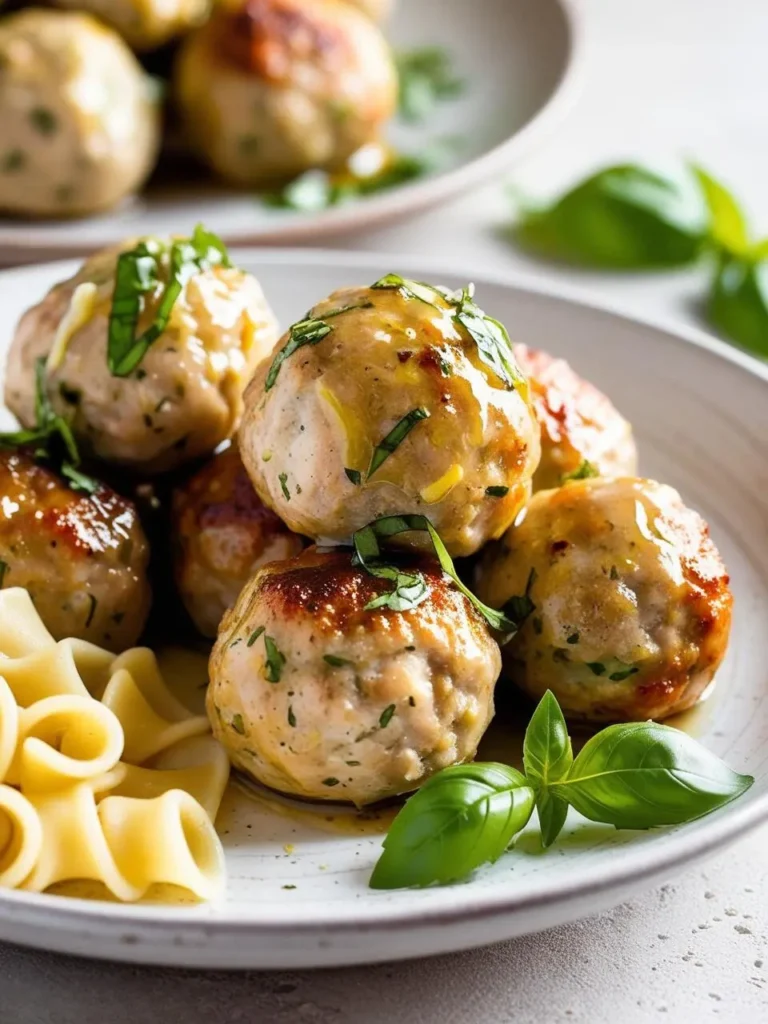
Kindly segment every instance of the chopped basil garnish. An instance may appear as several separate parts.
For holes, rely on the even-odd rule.
[[[279,474],[278,478],[279,480],[283,495],[287,501],[291,501],[291,496],[287,486],[287,480],[288,478],[287,473],[284,472]]]
[[[71,428],[67,420],[53,411],[46,390],[46,357],[41,357],[35,363],[35,411],[36,427],[0,434],[0,448],[31,448],[36,460],[49,460],[57,466],[73,490],[93,494],[102,487],[100,483],[78,471],[81,460]]]
[[[404,589],[399,581],[405,576],[393,567],[379,564],[380,552],[379,540],[386,540],[405,532],[424,532],[428,533],[441,568],[489,625],[503,635],[502,642],[506,642],[518,631],[519,625],[502,612],[491,608],[479,600],[460,580],[450,557],[439,535],[429,520],[423,515],[404,515],[379,518],[354,534],[355,561],[373,576],[395,582],[396,590],[369,604],[367,608],[384,607],[387,598],[393,599],[398,592]],[[395,608],[392,603],[385,605],[396,610],[409,610],[423,601],[429,593],[426,582],[421,572],[409,576],[411,583],[405,590],[414,592],[414,596],[406,608]],[[423,590],[419,595],[415,593],[420,586]]]
[[[297,720],[293,711],[292,705],[289,705],[287,717],[288,722],[289,726],[295,728],[297,724]]]
[[[395,713],[396,709],[396,704],[390,704],[382,713],[379,719],[379,726],[383,729],[388,725]]]
[[[601,676],[605,674],[606,669],[604,664],[599,662],[595,662],[593,663],[586,663],[587,667],[591,670],[593,674],[597,676]]]
[[[536,570],[532,567],[529,574],[524,594],[511,597],[503,606],[503,611],[516,626],[516,630],[520,628],[532,613],[537,609],[530,596],[532,588],[537,577]]]
[[[247,643],[247,647],[253,646],[258,638],[265,632],[265,626],[261,626],[254,630],[248,639]]]
[[[264,638],[265,643],[266,659],[265,674],[268,681],[275,684],[281,680],[282,670],[286,662],[286,658],[278,648],[275,643],[274,639],[266,634]]]
[[[323,780],[322,783],[325,786],[329,787],[333,787],[339,784],[339,779],[332,777],[330,777]]]
[[[428,418],[430,414],[426,408],[419,407],[406,414],[376,447],[374,450],[368,472],[368,477],[372,476],[405,439],[417,423]]]
[[[338,667],[351,666],[355,663],[347,659],[334,655],[328,654],[323,656],[323,660],[329,665],[333,667]]]
[[[347,477],[353,485],[358,486],[362,483],[362,475],[360,471],[354,469],[346,468],[344,471]]]
[[[449,299],[455,307],[456,311],[453,319],[465,329],[476,344],[480,360],[487,366],[511,389],[525,383],[525,378],[515,360],[510,339],[506,329],[502,323],[487,315],[474,301],[474,286],[470,284],[458,293],[454,293]]]
[[[613,672],[608,676],[611,681],[622,681],[639,672],[639,668],[636,666],[625,666]]]
[[[237,734],[241,735],[245,735],[245,728],[243,719],[242,715],[238,713],[233,716],[231,723],[232,727]]]
[[[120,255],[117,262],[115,284],[109,321],[107,357],[110,371],[114,376],[124,377],[136,370],[151,346],[167,328],[174,307],[188,281],[197,273],[219,266],[231,266],[227,250],[221,240],[201,225],[197,225],[190,239],[171,242],[170,249],[158,241],[150,239],[139,242],[133,249]],[[154,320],[144,332],[137,337],[136,330],[145,295],[159,288],[162,257],[169,252],[168,279],[160,296]]]
[[[581,463],[578,468],[561,476],[561,484],[571,481],[579,480],[597,477],[600,475],[598,470],[592,463],[585,459]]]
[[[439,289],[427,284],[411,280],[391,272],[372,284],[371,288],[375,290],[392,290],[399,291],[403,297],[415,299],[433,307],[440,312],[443,312],[443,307],[437,304],[435,299],[440,297],[445,298],[444,294]]]
[[[493,486],[486,487],[485,492],[486,496],[497,498],[505,497],[509,492],[510,487],[504,486]]]
[[[84,627],[89,628],[91,624],[97,607],[98,601],[94,596],[89,594],[88,597],[90,604],[89,610]]]
[[[265,384],[265,390],[269,391],[275,384],[283,362],[301,348],[307,345],[315,345],[329,334],[333,329],[332,325],[326,323],[322,320],[309,318],[294,324],[290,329],[288,340],[284,346],[275,356],[268,372]]]
[[[48,136],[52,135],[57,131],[58,125],[58,120],[55,114],[47,108],[41,107],[36,107],[31,110],[29,115],[31,123],[39,133]]]

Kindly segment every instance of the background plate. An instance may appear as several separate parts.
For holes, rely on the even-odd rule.
[[[229,866],[228,900],[217,907],[127,906],[0,891],[0,938],[76,954],[179,965],[221,967],[303,967],[395,959],[463,949],[549,927],[613,905],[724,845],[768,817],[768,543],[768,476],[764,440],[768,432],[768,368],[726,346],[692,332],[687,337],[515,281],[477,280],[479,303],[507,324],[514,339],[561,354],[610,395],[635,424],[643,472],[673,484],[706,516],[731,572],[736,603],[732,642],[714,697],[687,721],[688,729],[736,769],[756,775],[756,784],[744,798],[700,822],[659,832],[633,833],[587,824],[573,813],[558,846],[542,856],[529,826],[513,852],[466,884],[411,892],[373,892],[366,885],[381,842],[377,836],[329,831],[323,819],[310,816],[297,821],[232,792],[219,819]],[[391,270],[458,288],[467,279],[431,262],[354,253],[254,251],[233,253],[235,261],[258,275],[284,326],[335,287],[374,280]],[[15,318],[53,282],[69,274],[72,265],[58,264],[0,274],[0,354],[8,342]]]
[[[454,102],[444,103],[423,127],[395,124],[389,135],[397,150],[418,154],[433,140],[454,136],[459,144],[453,165],[444,172],[345,206],[313,214],[267,208],[251,194],[218,185],[197,186],[188,182],[154,187],[112,212],[86,220],[33,223],[0,219],[0,260],[7,263],[87,252],[134,235],[188,233],[198,220],[230,242],[294,242],[386,222],[440,202],[508,169],[534,141],[551,128],[573,98],[577,74],[577,28],[571,0],[406,0],[399,0],[396,13],[386,30],[396,50],[438,45],[454,54],[457,70],[467,83],[466,93]]]

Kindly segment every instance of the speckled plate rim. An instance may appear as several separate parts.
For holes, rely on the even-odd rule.
[[[286,954],[270,958],[266,966],[314,966],[415,957],[414,938],[421,932],[432,935],[431,946],[420,955],[462,949],[534,931],[609,907],[634,892],[717,852],[768,820],[768,792],[744,798],[699,821],[660,833],[658,842],[622,848],[610,868],[576,870],[572,878],[527,892],[472,892],[471,882],[448,889],[457,897],[448,905],[436,907],[380,907],[361,913],[340,913],[337,905],[303,919],[281,912],[279,916],[234,916],[213,905],[191,908],[114,904],[9,890],[0,892],[0,938],[58,950],[69,950],[86,955],[194,966],[226,967],[221,954],[208,958],[204,947],[211,941],[236,944],[242,940],[285,942],[305,940],[305,947],[295,960]],[[478,284],[499,287],[603,317],[605,321],[637,327],[663,334],[667,345],[696,349],[716,363],[724,361],[765,384],[768,399],[768,365],[703,332],[665,320],[625,314],[613,303],[602,302],[576,288],[552,284],[530,276],[484,272],[469,275]],[[441,274],[468,277],[462,265],[423,257],[351,251],[266,249],[234,249],[233,260],[258,274],[259,267],[334,268],[355,274],[387,264],[410,274],[438,278]],[[334,936],[342,941],[377,933],[391,937],[396,932],[407,944],[376,952],[367,948],[333,953]],[[76,266],[70,260],[0,272],[0,291],[32,273],[49,272],[52,280],[65,277]],[[483,935],[459,939],[449,925],[483,923]],[[101,938],[120,942],[120,952],[98,950]],[[253,957],[247,955],[232,967],[257,966]],[[317,953],[306,953],[306,939],[316,943]],[[434,939],[434,928],[446,928],[444,939]],[[39,932],[48,930],[50,941],[41,941]]]
[[[389,192],[374,195],[351,205],[305,215],[274,225],[227,232],[226,240],[228,245],[277,244],[295,245],[325,236],[372,228],[402,220],[410,214],[428,210],[504,174],[562,120],[574,105],[579,94],[585,68],[584,26],[580,0],[546,0],[562,13],[566,37],[566,52],[559,76],[548,98],[526,123],[503,142],[470,161],[421,181],[397,187]],[[64,242],[56,236],[36,233],[33,239],[25,239],[24,222],[9,224],[0,222],[0,262],[7,261],[9,257],[51,259],[87,252],[117,242],[114,229],[105,228],[103,235],[90,235],[87,243],[78,242],[76,235],[77,221],[73,221],[73,235]]]

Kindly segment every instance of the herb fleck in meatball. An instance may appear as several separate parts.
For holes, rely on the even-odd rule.
[[[277,325],[256,279],[234,267],[222,264],[200,269],[187,262],[183,284],[167,322],[133,370],[123,376],[114,375],[108,363],[108,338],[118,256],[148,249],[157,255],[139,260],[155,259],[157,279],[140,295],[129,280],[128,299],[140,303],[136,335],[150,328],[158,316],[171,273],[171,245],[151,239],[116,250],[106,250],[91,257],[74,277],[56,286],[20,319],[9,355],[5,391],[6,402],[25,427],[34,424],[35,368],[39,359],[46,359],[45,386],[53,409],[67,418],[83,452],[105,462],[116,463],[154,475],[211,452],[234,433],[242,410],[242,391],[256,364],[270,352],[277,337]]]
[[[0,586],[27,588],[46,627],[57,640],[74,636],[118,652],[135,644],[146,621],[151,601],[147,572],[149,549],[134,506],[103,484],[92,494],[76,493],[54,472],[36,463],[28,454],[0,449]]]
[[[247,390],[240,442],[242,458],[260,496],[293,530],[319,540],[343,543],[374,518],[387,514],[422,513],[429,517],[452,555],[470,555],[506,529],[527,499],[539,455],[539,431],[529,399],[527,382],[517,367],[504,328],[483,314],[467,294],[453,295],[391,275],[374,286],[340,290],[314,307],[279,343],[277,354],[260,366]]]
[[[484,553],[477,582],[481,598],[497,608],[517,596],[515,606],[529,612],[519,633],[504,649],[506,674],[535,699],[551,688],[567,715],[596,721],[661,719],[694,705],[711,681],[724,656],[729,636],[732,600],[727,572],[702,518],[684,505],[675,489],[646,479],[582,480],[535,494],[520,521]]]
[[[262,503],[256,494],[244,468],[237,448],[233,446],[216,456],[174,494],[173,537],[176,548],[175,568],[177,584],[185,605],[198,630],[206,636],[215,637],[223,615],[235,602],[243,587],[259,567],[269,562],[286,559],[298,554],[304,546],[302,539],[289,531],[278,517]]]
[[[272,179],[296,176],[309,168],[339,166],[365,143],[373,141],[394,112],[397,98],[397,79],[390,51],[377,25],[351,5],[333,0],[248,0],[235,9],[220,9],[208,23],[185,42],[177,64],[175,84],[180,107],[190,137],[203,158],[222,176],[246,185],[256,185]]]
[[[133,48],[140,50],[151,49],[160,46],[202,22],[211,10],[211,0],[52,0],[59,7],[83,10],[99,17],[119,32]]]
[[[407,612],[366,608],[388,585],[354,566],[349,552],[324,553],[310,548],[296,559],[260,568],[224,621],[212,656],[207,705],[215,735],[225,744],[235,765],[272,788],[307,798],[368,804],[418,787],[438,769],[472,758],[493,713],[493,687],[500,668],[499,650],[475,609],[431,561],[408,561],[407,567],[421,569],[430,590],[427,599]]]
[[[159,103],[141,66],[120,37],[87,15],[34,9],[3,18],[0,22],[0,209],[21,215],[58,217],[82,215],[109,208],[140,187],[153,168],[159,146],[160,128]]]
[[[534,492],[559,486],[567,475],[582,472],[611,477],[635,475],[637,467],[637,454],[630,424],[624,419],[605,395],[573,371],[568,363],[545,352],[532,350],[523,345],[514,345],[515,355],[530,384],[534,406],[541,430],[541,459],[533,480]]]

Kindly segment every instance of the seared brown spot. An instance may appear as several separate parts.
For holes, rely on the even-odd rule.
[[[343,52],[347,46],[346,37],[342,26],[337,26],[334,19],[302,0],[247,0],[246,4],[236,12],[221,11],[216,17],[217,37],[221,54],[244,70],[276,83],[289,80],[292,64],[296,61],[311,61],[316,64],[342,64],[347,60]]]
[[[361,568],[353,565],[351,551],[327,553],[311,548],[289,562],[277,563],[263,572],[259,588],[260,597],[279,614],[287,618],[308,614],[314,618],[320,632],[347,632],[359,624],[369,629],[378,628],[402,617],[419,616],[420,621],[425,617],[446,618],[455,613],[457,605],[465,600],[442,573],[435,561],[419,556],[387,556],[387,564],[396,564],[403,573],[421,572],[426,579],[430,595],[414,610],[407,612],[395,612],[388,609],[365,610],[370,601],[394,588],[391,583],[374,577]]]
[[[60,545],[71,550],[95,555],[120,548],[126,538],[125,532],[136,527],[138,522],[134,505],[103,484],[94,495],[75,492],[69,488],[55,472],[36,463],[31,456],[21,451],[0,451],[0,543],[11,545],[22,538],[28,545],[40,543]],[[120,517],[123,529],[118,532],[113,524]]]
[[[569,547],[569,542],[565,540],[559,540],[551,543],[551,550],[553,554],[559,553],[564,551]]]

